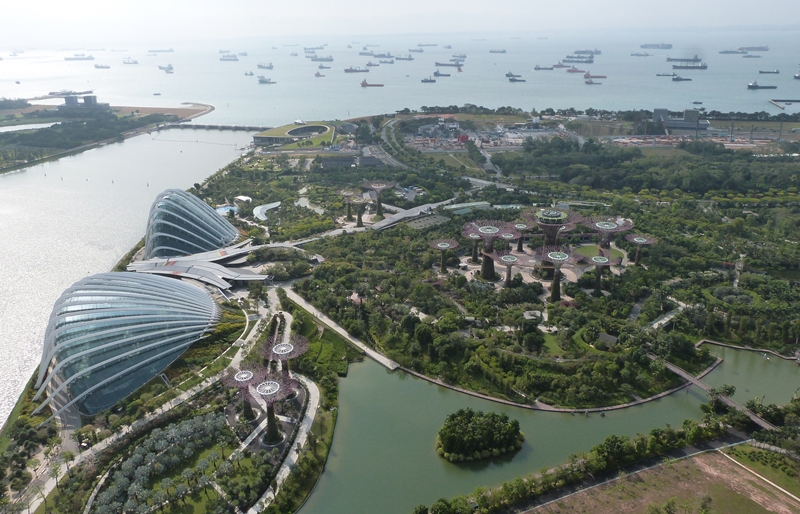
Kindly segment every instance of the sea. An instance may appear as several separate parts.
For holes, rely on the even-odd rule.
[[[800,71],[799,29],[709,29],[548,32],[540,30],[525,34],[457,34],[257,38],[221,41],[173,42],[168,41],[62,49],[32,48],[11,57],[12,48],[0,48],[0,97],[34,97],[61,90],[93,90],[99,101],[123,106],[176,106],[186,101],[212,104],[217,109],[197,122],[275,126],[299,120],[329,120],[354,118],[421,106],[474,104],[488,107],[511,106],[526,110],[552,108],[649,109],[660,107],[676,110],[702,106],[708,110],[735,111],[798,112],[800,101],[782,110],[768,102],[770,98],[800,99],[800,81],[792,77]],[[536,65],[547,67],[583,48],[602,51],[591,65],[577,64],[578,68],[607,78],[594,80],[602,85],[586,86],[582,73],[567,73],[564,69],[533,71]],[[697,55],[708,65],[708,70],[677,70],[678,74],[693,81],[677,82],[656,75],[673,71],[666,57],[691,57]],[[414,57],[414,61],[401,61],[367,68],[367,63],[379,64],[380,58],[358,55],[363,50]],[[767,45],[770,51],[750,53],[761,58],[718,53],[723,50]],[[448,62],[458,54],[466,54],[461,73],[450,67],[436,67],[435,62]],[[316,56],[333,56],[333,62],[319,63],[305,57],[304,47],[317,47]],[[640,49],[642,43],[672,43],[671,50]],[[776,85],[777,90],[748,90],[746,85],[755,79],[762,85]],[[78,53],[94,56],[93,61],[67,61],[63,58]],[[435,83],[421,83],[438,69],[450,77],[437,77]],[[219,61],[223,50],[239,55],[237,61]],[[506,76],[508,72],[520,75],[525,82],[510,83]],[[368,73],[344,73],[350,66],[370,69]],[[273,70],[257,69],[257,63],[273,63]],[[167,74],[157,66],[173,65],[174,74]],[[258,84],[259,74],[276,83]],[[360,87],[362,80],[385,87]],[[128,56],[139,64],[122,64]],[[110,69],[94,69],[95,64],[109,65]],[[631,53],[649,53],[649,57],[634,57]],[[779,70],[780,74],[759,74],[763,71]],[[147,51],[173,48],[169,53]],[[409,49],[422,49],[423,53],[410,53]],[[318,69],[321,63],[331,69]]]
[[[514,34],[458,34],[297,37],[185,42],[156,41],[119,45],[109,42],[81,48],[22,48],[0,38],[0,98],[31,98],[62,90],[93,90],[100,102],[132,107],[158,106],[177,107],[189,101],[213,105],[215,110],[195,123],[275,126],[293,122],[358,118],[426,106],[475,104],[489,107],[512,106],[526,110],[551,108],[650,109],[661,107],[677,110],[701,106],[709,110],[781,113],[768,99],[800,99],[800,81],[792,78],[800,69],[799,30],[732,28],[707,30],[533,32]],[[0,238],[5,242],[0,261],[0,423],[4,422],[39,360],[51,306],[66,287],[87,274],[108,271],[143,235],[148,207],[158,192],[169,187],[185,188],[200,181],[237,156],[253,134],[242,132],[176,132],[167,136],[143,135],[121,143],[0,176]],[[583,76],[562,70],[534,71],[534,66],[549,66],[577,50],[601,49],[591,66],[576,65],[596,75],[607,75],[600,86],[585,86]],[[706,71],[679,71],[692,82],[677,82],[655,75],[673,71],[665,57],[691,57],[697,54],[709,65]],[[358,55],[365,47],[373,52],[413,56],[415,60],[370,67],[368,73],[343,73],[345,68],[387,59]],[[421,83],[437,70],[435,62],[448,62],[456,54],[466,54],[461,73],[450,67],[438,69],[452,76],[437,78],[435,83]],[[770,48],[755,59],[719,54],[721,50],[766,45]],[[324,70],[305,56],[304,47],[321,47],[315,54],[334,57]],[[671,50],[640,49],[641,43],[673,43]],[[778,89],[751,91],[745,87],[754,80]],[[77,52],[94,56],[93,61],[64,61]],[[239,55],[237,61],[219,61],[222,50]],[[507,72],[521,75],[525,82],[509,83]],[[257,63],[273,63],[273,70],[258,70]],[[275,84],[258,84],[259,74],[271,79]],[[361,80],[385,86],[361,88]],[[760,75],[758,70],[780,70],[779,74]],[[172,63],[173,75],[158,69]],[[798,112],[799,100],[784,111]],[[631,53],[651,53],[650,57],[633,57]],[[139,64],[122,64],[128,56]],[[95,69],[94,64],[110,65],[109,69]],[[49,99],[43,103],[58,104],[61,99]],[[172,48],[173,52],[150,52]]]

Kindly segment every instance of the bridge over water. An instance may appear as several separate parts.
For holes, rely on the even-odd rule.
[[[665,367],[685,380],[701,389],[707,393],[712,389],[710,386],[681,368],[649,352],[647,357],[654,361],[659,360],[665,365]],[[730,407],[744,413],[756,424],[762,428],[768,430],[772,430],[776,428],[774,425],[761,418],[751,411],[728,397],[723,395],[719,395],[718,399]]]
[[[274,127],[264,126],[238,125],[223,125],[207,124],[185,123],[167,123],[159,126],[159,129],[176,128],[180,129],[207,130],[221,130],[244,131],[249,131],[260,132],[268,130]]]

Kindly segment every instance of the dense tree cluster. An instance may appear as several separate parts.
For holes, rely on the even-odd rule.
[[[525,436],[521,433],[518,420],[510,420],[506,414],[486,413],[465,408],[447,416],[444,424],[438,433],[436,444],[437,454],[453,462],[470,461],[495,456],[521,448]]]

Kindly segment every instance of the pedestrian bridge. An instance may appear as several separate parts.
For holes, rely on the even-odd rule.
[[[176,128],[180,129],[207,130],[220,130],[243,131],[261,132],[273,128],[268,126],[231,125],[198,124],[194,123],[169,123],[159,126],[159,129]]]

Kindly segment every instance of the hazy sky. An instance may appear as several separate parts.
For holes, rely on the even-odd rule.
[[[0,50],[18,45],[62,45],[143,41],[171,41],[293,35],[358,35],[415,33],[514,32],[552,33],[558,30],[583,29],[599,30],[660,28],[746,26],[800,26],[800,0],[675,0],[658,2],[643,0],[510,0],[502,1],[474,0],[278,0],[135,0],[122,2],[117,0],[86,0],[82,2],[65,2],[61,0],[35,0],[31,2],[7,1],[0,8]]]

